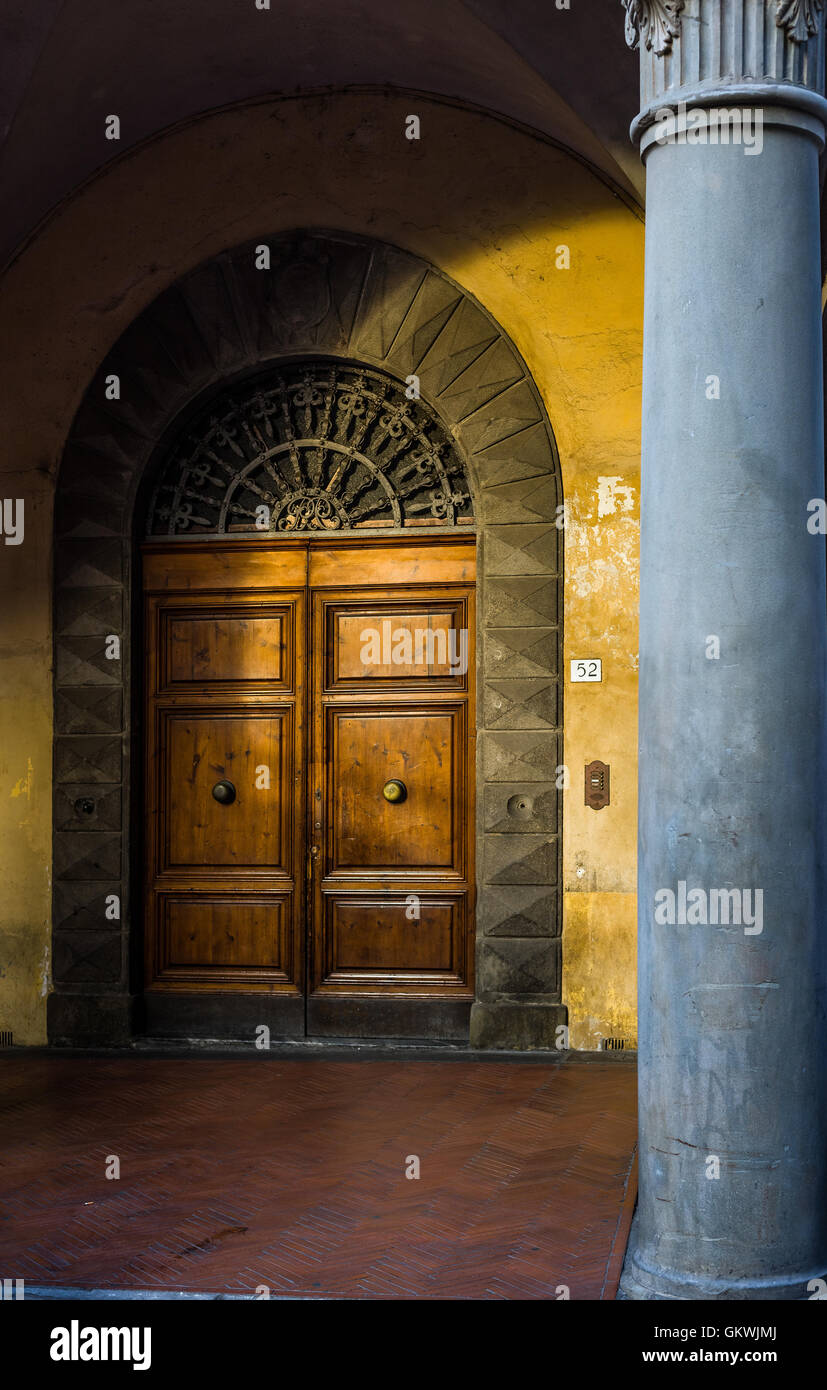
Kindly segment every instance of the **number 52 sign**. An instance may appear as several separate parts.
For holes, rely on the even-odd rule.
[[[581,659],[570,661],[570,682],[602,682],[602,659]]]

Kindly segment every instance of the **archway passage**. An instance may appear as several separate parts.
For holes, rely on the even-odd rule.
[[[55,989],[50,999],[50,1035],[58,1041],[120,1041],[142,1025],[133,1008],[143,989],[140,871],[146,860],[139,769],[143,741],[141,660],[132,667],[132,638],[141,592],[134,552],[136,529],[195,557],[194,543],[260,545],[301,533],[355,544],[369,533],[401,545],[477,534],[478,639],[468,664],[476,673],[477,739],[473,846],[477,894],[475,986],[469,1036],[483,1046],[553,1046],[565,1013],[560,1004],[560,740],[561,546],[559,469],[548,420],[525,365],[492,319],[445,275],[395,248],[336,233],[303,233],[269,239],[272,271],[256,270],[256,247],[241,247],[196,270],[153,303],[112,349],[79,410],[61,469],[56,519]],[[212,1026],[189,1028],[189,1035],[238,1036],[231,1022],[220,1024],[217,987]],[[348,398],[362,396],[369,428],[358,438],[362,423]],[[455,972],[458,989],[470,990],[471,974]],[[110,659],[112,634],[119,636],[119,660]],[[202,453],[191,453],[193,430]]]

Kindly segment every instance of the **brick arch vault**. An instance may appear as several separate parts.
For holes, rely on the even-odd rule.
[[[102,362],[75,418],[62,459],[55,508],[55,684],[53,992],[49,1000],[49,1037],[57,1043],[125,1043],[140,1031],[140,762],[138,620],[136,524],[161,442],[203,394],[267,364],[308,355],[376,367],[401,381],[418,375],[422,399],[440,417],[465,465],[474,497],[478,543],[479,599],[477,793],[477,995],[471,1018],[471,1042],[479,1047],[552,1048],[566,1013],[561,1004],[561,802],[554,771],[562,761],[562,531],[557,525],[563,490],[555,440],[540,396],[516,348],[481,305],[433,266],[390,245],[336,232],[304,231],[268,238],[223,253],[173,284],[134,321]],[[270,248],[270,270],[256,269],[256,245]],[[107,656],[107,637],[120,636],[120,660]],[[107,377],[119,377],[120,399],[107,399]]]

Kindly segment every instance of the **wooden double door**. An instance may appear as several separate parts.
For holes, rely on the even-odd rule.
[[[247,1034],[264,1022],[275,1036],[465,1038],[473,993],[474,901],[474,541],[453,536],[375,543],[320,540],[148,543],[143,550],[145,609],[145,1002],[161,1033]]]

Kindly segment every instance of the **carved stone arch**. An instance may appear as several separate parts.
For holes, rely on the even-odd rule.
[[[55,529],[54,990],[49,1002],[50,1038],[63,1042],[118,1042],[131,1037],[134,988],[130,880],[139,881],[140,831],[131,770],[139,755],[132,640],[135,527],[149,505],[160,444],[181,429],[209,394],[277,364],[325,360],[403,383],[416,376],[423,409],[437,422],[464,465],[473,499],[479,547],[480,647],[478,654],[478,967],[471,1040],[481,1046],[554,1047],[556,1027],[566,1019],[560,1003],[560,794],[554,781],[561,751],[562,531],[557,524],[563,494],[556,448],[544,405],[521,357],[488,313],[448,277],[407,251],[350,234],[310,231],[267,238],[226,252],[191,272],[156,299],[116,342],[87,390],[68,439],[57,485]],[[271,270],[256,269],[256,246],[269,246]],[[120,658],[112,657],[112,635],[120,638]]]

